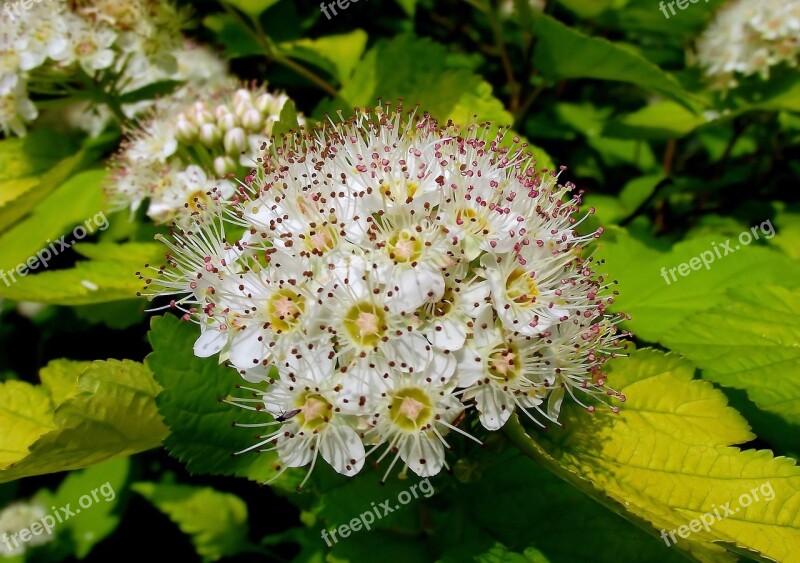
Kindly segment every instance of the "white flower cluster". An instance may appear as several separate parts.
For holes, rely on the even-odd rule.
[[[35,94],[51,97],[67,97],[90,86],[114,95],[132,91],[149,83],[176,75],[179,70],[175,53],[184,49],[181,31],[187,17],[169,3],[158,0],[133,0],[122,2],[115,0],[52,0],[31,5],[28,9],[4,9],[0,15],[0,128],[4,133],[25,134],[27,123],[37,118],[38,111],[29,96]]]
[[[210,92],[203,88],[184,87],[176,95],[160,100],[147,120],[128,133],[120,151],[113,162],[107,192],[113,208],[136,210],[145,199],[149,200],[147,215],[156,222],[166,223],[208,211],[215,201],[228,199],[234,194],[235,185],[227,176],[243,172],[254,166],[271,137],[272,128],[288,98],[285,94],[270,94],[265,87],[239,87],[230,83]]]
[[[318,454],[337,471],[348,476],[359,472],[371,451],[386,446],[376,462],[393,455],[387,475],[399,459],[418,476],[435,476],[445,466],[446,435],[452,431],[468,435],[458,427],[466,406],[475,404],[484,428],[498,431],[514,411],[556,422],[565,395],[582,404],[580,395],[615,395],[605,384],[602,364],[618,345],[617,319],[605,314],[614,294],[580,254],[581,247],[600,232],[581,237],[576,233],[579,196],[568,198],[573,185],[558,185],[556,173],[536,170],[529,154],[501,147],[502,135],[493,138],[482,128],[441,127],[431,118],[380,107],[305,134],[267,155],[217,221],[162,239],[169,247],[168,262],[148,282],[150,295],[186,294],[169,305],[199,322],[202,332],[194,347],[195,355],[230,361],[250,383],[269,382],[265,392],[249,386],[255,398],[228,399],[241,407],[270,412],[277,428],[248,450],[276,451],[284,467],[314,466]],[[233,240],[226,239],[226,232],[245,232]]]
[[[53,533],[31,534],[26,543],[18,540],[19,532],[24,529],[29,528],[33,523],[41,520],[46,514],[45,509],[42,505],[30,502],[16,502],[5,507],[0,514],[0,550],[0,554],[7,558],[18,556],[25,552],[26,546],[32,547],[50,542],[54,537]],[[16,539],[10,540],[15,535]]]
[[[796,67],[800,58],[800,0],[732,0],[721,9],[701,36],[696,45],[697,61],[716,87],[727,88],[738,86],[737,77],[746,77],[758,74],[765,79],[769,76],[770,68],[783,63]]]

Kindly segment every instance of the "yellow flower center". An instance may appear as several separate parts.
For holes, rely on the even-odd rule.
[[[489,355],[489,373],[493,376],[506,380],[512,380],[518,377],[521,366],[518,360],[519,353],[516,347],[512,345],[505,345],[508,346],[493,352]]]
[[[393,202],[400,203],[406,203],[411,201],[419,188],[419,184],[411,181],[407,181],[401,186],[395,186],[393,187],[387,184],[383,184],[380,189],[380,192],[388,199]]]
[[[434,414],[433,406],[430,399],[426,393],[421,389],[417,388],[405,388],[398,391],[392,395],[390,418],[395,425],[403,430],[411,432],[417,431],[429,424],[433,420]]]
[[[423,244],[410,230],[400,230],[392,235],[392,237],[388,240],[386,248],[391,259],[398,263],[409,263],[417,261],[422,256]]]
[[[297,404],[301,411],[296,415],[298,423],[303,430],[312,432],[318,430],[329,422],[333,414],[333,406],[325,398],[318,394],[314,393],[307,393],[301,396]]]
[[[376,346],[384,336],[387,327],[385,323],[386,319],[384,311],[372,303],[368,302],[362,302],[352,306],[345,316],[343,323],[347,332],[351,339],[361,346],[372,348]]]
[[[530,304],[540,294],[537,286],[530,274],[521,268],[515,268],[510,274],[506,280],[506,292],[509,299],[519,305]]]

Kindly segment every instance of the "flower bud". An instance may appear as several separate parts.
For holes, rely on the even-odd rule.
[[[283,104],[281,99],[268,93],[263,93],[256,98],[255,106],[263,115],[275,114],[279,114],[281,108]]]
[[[217,176],[222,177],[228,174],[236,173],[236,163],[231,157],[227,156],[222,156],[214,159],[213,164],[214,171]]]
[[[252,109],[247,110],[242,117],[242,125],[251,132],[260,132],[264,124],[264,119],[261,113],[253,107]]]
[[[209,123],[214,122],[214,116],[209,110],[204,103],[200,102],[196,102],[193,106],[193,115],[194,119],[198,124]]]
[[[250,91],[243,88],[241,88],[235,91],[232,98],[234,105],[245,104],[252,105],[252,96]]]
[[[238,121],[235,115],[231,113],[227,113],[222,116],[217,122],[219,127],[222,132],[227,132],[237,127],[238,125]]]
[[[212,123],[204,123],[200,128],[199,137],[201,142],[208,147],[212,147],[220,141],[221,137],[221,133],[218,127]]]
[[[199,128],[195,122],[184,118],[179,118],[176,124],[176,136],[181,143],[186,144],[193,144],[197,139]]]
[[[236,127],[225,133],[223,144],[226,152],[230,155],[237,155],[247,148],[247,141],[246,132],[241,127]]]

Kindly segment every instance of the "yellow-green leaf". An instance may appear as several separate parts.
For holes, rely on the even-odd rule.
[[[52,411],[53,407],[50,398],[44,389],[31,385],[25,382],[12,380],[4,382],[0,388],[0,445],[0,469],[3,469],[26,456],[29,448],[40,436],[55,428]]]
[[[609,381],[628,397],[617,416],[608,409],[592,413],[568,405],[561,418],[567,430],[552,430],[546,435],[550,442],[546,447],[564,468],[588,479],[604,494],[624,505],[635,516],[650,521],[656,530],[672,531],[729,503],[732,512],[684,538],[678,536],[676,546],[706,560],[719,560],[723,544],[730,549],[752,549],[778,561],[800,562],[800,470],[793,459],[775,457],[768,451],[742,451],[729,445],[748,441],[752,436],[740,415],[726,405],[724,397],[706,382],[691,379],[692,366],[686,361],[656,351],[639,351],[629,359],[620,358],[609,363]]]
[[[30,446],[28,455],[0,472],[0,483],[25,477],[80,468],[116,457],[130,455],[160,445],[167,433],[155,404],[155,397],[160,389],[149,370],[142,364],[130,361],[95,361],[83,372],[84,363],[75,362],[72,366],[78,374],[78,392],[59,405],[53,414],[36,411],[35,420],[48,420],[48,414],[53,422]],[[68,379],[63,373],[60,379]],[[2,424],[4,434],[7,427]]]

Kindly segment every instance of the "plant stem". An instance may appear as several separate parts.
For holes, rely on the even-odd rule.
[[[519,85],[516,81],[508,54],[503,40],[502,31],[495,15],[493,6],[489,4],[486,10],[491,28],[495,37],[495,42],[498,49],[506,77],[510,94],[509,107],[512,115],[516,115],[519,104]]]
[[[287,57],[277,53],[270,43],[267,39],[263,29],[257,17],[251,17],[252,29],[237,11],[228,4],[228,2],[222,1],[221,4],[228,14],[233,18],[251,35],[264,51],[265,57],[294,71],[313,83],[328,94],[334,97],[338,95],[337,89],[318,75]]]

